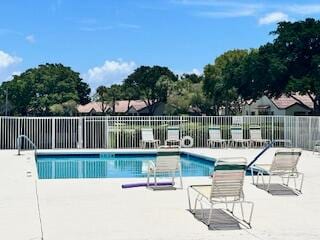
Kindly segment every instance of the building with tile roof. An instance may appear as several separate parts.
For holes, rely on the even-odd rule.
[[[245,115],[290,115],[294,116],[301,115],[308,115],[312,114],[313,108],[313,103],[309,96],[296,94],[295,93],[294,97],[290,97],[283,95],[278,98],[269,98],[266,96],[264,96],[259,99],[255,101],[250,100],[246,102],[246,103],[242,109],[242,114]]]
[[[79,114],[82,115],[108,115],[112,114],[119,115],[149,115],[149,112],[147,104],[142,100],[134,100],[130,101],[126,100],[120,100],[115,102],[114,110],[114,114],[113,111],[113,106],[109,104],[104,104],[101,102],[96,102],[94,101],[84,105],[79,105],[77,108]],[[154,115],[163,115],[164,109],[164,104],[160,103],[155,103],[155,111]]]

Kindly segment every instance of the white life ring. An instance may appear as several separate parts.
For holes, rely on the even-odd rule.
[[[181,143],[182,147],[186,148],[190,148],[193,147],[194,141],[194,139],[190,136],[184,136],[181,141]]]

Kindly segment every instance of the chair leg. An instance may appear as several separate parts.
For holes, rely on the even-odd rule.
[[[242,220],[246,220],[244,218],[243,203],[241,201],[240,203],[241,212],[242,216]]]
[[[157,186],[156,173],[156,171],[154,171],[154,186]]]
[[[270,173],[269,178],[267,190],[268,193],[270,191],[271,177],[272,175]]]
[[[301,175],[301,180],[300,185],[299,192],[302,192],[302,188],[304,179],[304,174],[302,173],[297,173]]]
[[[182,172],[181,165],[179,169],[179,173],[180,177],[179,175],[180,179],[180,183],[181,189],[183,189],[183,185],[182,176]]]
[[[172,179],[171,183],[172,181],[172,186],[176,185],[175,184],[175,174],[176,173],[172,172]]]
[[[251,208],[249,218],[247,223],[251,229],[251,223],[253,212],[254,207],[254,203],[252,202],[247,202],[250,206],[251,204]]]
[[[187,189],[188,203],[189,207],[189,211],[192,212],[191,205],[190,192],[190,187],[191,189],[190,185]]]
[[[213,208],[213,204],[210,205],[210,210],[208,218],[208,223],[207,221],[208,228],[210,226],[210,222],[212,214]]]
[[[148,169],[147,176],[147,186],[149,189],[150,183],[150,172]]]

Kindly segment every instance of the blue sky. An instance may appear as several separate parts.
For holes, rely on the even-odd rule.
[[[167,66],[176,73],[191,72],[201,73],[204,65],[213,62],[214,58],[229,49],[242,48],[254,48],[273,39],[267,34],[274,29],[278,21],[285,20],[301,20],[307,17],[319,18],[320,14],[320,3],[312,0],[300,1],[282,1],[190,0],[93,0],[89,1],[55,0],[30,0],[26,1],[10,0],[2,0],[0,4],[0,82],[10,79],[10,76],[42,63],[62,63],[71,67],[76,71],[80,72],[82,77],[94,88],[100,85],[108,85],[119,82],[140,65],[162,65]]]

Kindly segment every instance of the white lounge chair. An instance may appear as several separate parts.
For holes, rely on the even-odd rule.
[[[269,139],[264,139],[262,138],[261,127],[257,125],[251,125],[249,128],[250,137],[250,141],[251,147],[256,147],[271,143]]]
[[[242,126],[238,125],[232,125],[230,128],[231,135],[231,139],[229,141],[229,146],[233,147],[237,147],[237,146],[241,145],[241,147],[244,147],[249,145],[250,141],[249,139],[244,139],[243,136],[243,131]]]
[[[213,127],[209,127],[209,139],[207,141],[207,146],[210,147],[214,147],[218,145],[220,145],[222,147],[226,147],[228,140],[224,139],[223,140],[221,134],[221,130],[220,126],[211,126]]]
[[[316,152],[320,152],[320,140],[316,140],[318,141],[315,141],[313,149],[313,154]]]
[[[157,188],[157,177],[161,176],[162,175],[171,175],[172,179],[172,186],[176,185],[175,184],[175,178],[177,173],[179,174],[180,182],[180,186],[181,190],[183,187],[182,176],[182,172],[180,160],[180,149],[178,148],[163,148],[165,149],[160,148],[158,151],[157,156],[155,161],[150,161],[148,162],[147,183],[147,187],[151,188],[150,187],[150,177],[154,177],[154,187],[152,188]]]
[[[180,134],[179,127],[178,127],[170,126],[172,127],[168,127],[167,135],[167,139],[165,141],[165,145],[176,145],[180,146],[181,144]]]
[[[204,220],[203,201],[204,199],[210,206],[209,217],[207,221],[207,225],[210,225],[211,218],[214,205],[219,204],[225,204],[228,211],[234,216],[234,210],[235,204],[240,204],[240,207],[242,218],[241,220],[247,224],[250,227],[253,209],[254,205],[253,202],[247,201],[245,200],[243,190],[243,184],[245,175],[246,167],[246,158],[226,158],[217,160],[214,167],[214,171],[211,185],[193,185],[189,186],[187,190],[189,206],[190,211],[194,214],[196,213],[197,203],[199,202],[201,207],[203,220]],[[246,221],[245,218],[243,206],[244,202],[245,203],[251,206],[251,210]],[[190,190],[193,190],[196,194],[196,196],[193,209],[191,209],[191,205]],[[230,210],[228,207],[229,202],[232,204],[232,208]]]
[[[154,139],[153,130],[152,128],[142,128],[141,131],[142,135],[141,146],[142,148],[146,148],[148,144],[150,148],[153,145],[154,148],[158,148],[160,143],[160,140]]]
[[[282,150],[277,150],[274,156],[273,160],[271,164],[254,164],[252,168],[251,167],[251,172],[253,177],[253,168],[258,171],[256,178],[256,183],[253,178],[253,184],[258,185],[259,183],[259,179],[261,176],[263,186],[268,193],[270,190],[271,179],[273,176],[277,176],[281,178],[283,185],[289,188],[289,180],[293,178],[294,184],[294,189],[301,192],[304,177],[304,173],[298,172],[297,167],[298,162],[300,158],[302,152],[298,149],[280,149]],[[301,176],[300,185],[298,189],[296,180]],[[268,181],[266,184],[264,177],[266,174],[268,177]]]

